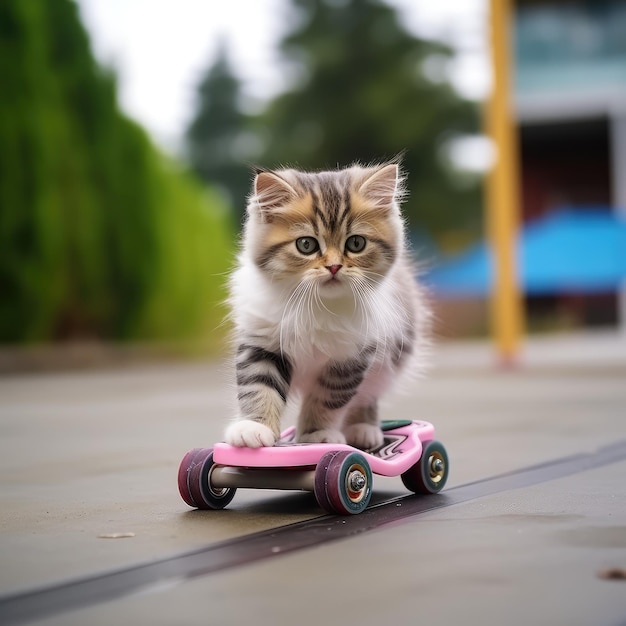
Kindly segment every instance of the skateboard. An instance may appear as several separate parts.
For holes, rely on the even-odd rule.
[[[252,448],[234,447],[224,443],[216,443],[213,448],[196,448],[189,451],[182,460],[178,472],[178,485],[181,497],[189,506],[200,509],[222,509],[231,502],[238,488],[283,489],[305,490],[313,492],[318,503],[328,513],[344,515],[360,513],[367,507],[372,495],[373,474],[385,476],[400,476],[405,486],[414,493],[437,494],[444,486],[448,477],[449,465],[448,456],[444,446],[434,438],[434,425],[423,421],[397,420],[381,422],[385,442],[376,449],[364,451],[345,444],[311,443],[295,443],[295,427],[287,428],[273,447]]]

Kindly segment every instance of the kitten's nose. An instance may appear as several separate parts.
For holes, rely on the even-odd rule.
[[[341,264],[335,264],[327,266],[326,267],[333,277],[337,273],[342,266]]]

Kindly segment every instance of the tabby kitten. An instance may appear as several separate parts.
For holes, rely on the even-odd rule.
[[[424,360],[423,349],[430,313],[419,290],[404,240],[403,222],[398,205],[401,189],[397,163],[371,167],[355,167],[331,172],[305,173],[291,169],[258,172],[248,207],[242,249],[231,281],[230,302],[235,324],[237,350],[236,363],[239,416],[225,431],[225,441],[235,446],[273,446],[279,437],[281,419],[288,397],[298,393],[301,403],[295,438],[300,442],[348,443],[362,449],[375,448],[384,442],[378,419],[378,400],[402,372],[418,369]]]

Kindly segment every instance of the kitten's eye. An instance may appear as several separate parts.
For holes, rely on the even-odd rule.
[[[319,243],[315,238],[311,237],[299,237],[295,242],[297,250],[301,253],[307,255],[313,254],[320,249]]]
[[[345,246],[347,251],[354,253],[358,253],[362,251],[365,247],[366,241],[365,237],[358,235],[354,235],[347,238]]]

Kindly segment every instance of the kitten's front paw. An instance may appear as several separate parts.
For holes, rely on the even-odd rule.
[[[270,447],[275,444],[277,437],[270,428],[260,423],[250,420],[241,420],[231,424],[226,430],[224,436],[224,440],[227,444],[238,447],[249,447],[253,448],[266,447]]]
[[[324,429],[298,436],[298,443],[329,443],[346,444],[346,439],[341,431],[329,429]]]
[[[379,426],[370,424],[360,423],[350,425],[343,429],[348,444],[363,450],[375,449],[381,446],[384,441],[384,436]]]

